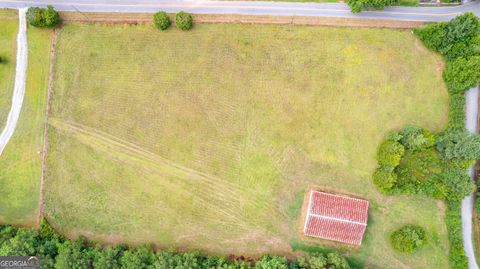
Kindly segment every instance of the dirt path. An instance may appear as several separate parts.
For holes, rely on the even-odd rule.
[[[50,114],[51,102],[51,98],[53,90],[54,76],[54,67],[56,51],[56,47],[58,35],[58,31],[59,30],[55,29],[52,36],[50,55],[49,79],[48,83],[47,104],[45,115],[44,136],[44,141],[42,153],[42,172],[40,182],[40,190],[39,207],[37,219],[37,224],[40,224],[43,215],[45,200],[44,196],[45,192],[44,185],[45,185],[46,165],[47,156],[48,148],[48,126],[49,128],[48,119]]]
[[[26,75],[28,51],[26,17],[26,8],[19,9],[19,25],[17,39],[16,74],[11,108],[4,128],[0,136],[0,156],[14,133],[21,111],[25,93]]]
[[[469,269],[479,269],[476,261],[474,249],[473,245],[472,230],[472,221],[473,201],[474,203],[473,195],[465,197],[462,203],[461,211],[462,221],[462,230],[465,253],[469,260]],[[472,133],[476,133],[477,129],[478,108],[479,88],[473,88],[466,93],[466,129]],[[470,169],[470,174],[473,180],[474,172],[474,165]]]

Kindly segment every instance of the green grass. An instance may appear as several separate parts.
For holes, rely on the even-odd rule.
[[[362,247],[357,249],[342,247],[341,251],[371,267],[388,268],[448,268],[448,244],[442,206],[432,199],[406,196],[386,197],[378,192],[371,181],[371,175],[376,166],[375,151],[387,131],[407,125],[420,125],[435,131],[441,130],[447,122],[448,95],[441,78],[441,58],[427,51],[409,31],[396,30],[253,25],[196,25],[192,31],[183,32],[173,29],[161,33],[150,26],[73,25],[64,26],[59,36],[49,145],[46,208],[49,220],[61,231],[70,235],[82,234],[94,239],[110,242],[155,242],[158,246],[198,249],[217,254],[237,254],[257,256],[265,252],[283,254],[291,253],[291,244],[298,241],[301,229],[300,210],[304,191],[316,186],[355,194],[371,201],[369,224]],[[432,240],[426,247],[410,256],[395,253],[388,243],[389,233],[409,222],[427,228]],[[312,239],[305,243],[323,246],[323,242]]]
[[[28,30],[29,49],[26,93],[19,121],[13,136],[0,158],[0,222],[5,222],[13,224],[30,225],[35,224],[39,198],[39,184],[41,173],[42,152],[43,142],[44,118],[45,114],[49,61],[50,31],[35,29],[31,27]],[[8,44],[9,61],[6,66],[7,70],[0,66],[0,77],[7,76],[7,80],[0,79],[0,121],[2,130],[10,108],[15,69],[15,56],[17,21],[0,21],[0,50],[6,49],[1,44]]]

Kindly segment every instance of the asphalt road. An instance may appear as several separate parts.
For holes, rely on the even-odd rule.
[[[161,10],[172,12],[184,11],[201,14],[235,14],[258,15],[293,16],[312,16],[358,18],[415,21],[443,21],[448,20],[462,13],[470,11],[480,15],[480,1],[471,2],[460,6],[442,7],[388,7],[383,11],[365,11],[359,14],[352,14],[349,9],[345,4],[337,3],[303,3],[281,2],[243,1],[222,1],[200,0],[90,0],[39,0],[35,1],[29,0],[0,0],[0,7],[15,8],[19,8],[27,6],[38,6],[53,5],[57,10],[70,11],[95,12],[154,12]]]

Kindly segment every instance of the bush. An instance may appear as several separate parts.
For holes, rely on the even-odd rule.
[[[346,0],[346,4],[351,8],[351,12],[354,13],[358,13],[362,11],[362,9],[369,8],[373,8],[379,10],[383,9],[385,6],[389,6],[394,4],[398,2],[397,0]]]
[[[462,234],[461,211],[459,202],[448,202],[447,205],[446,218],[446,222],[450,245],[449,259],[451,264],[451,268],[460,269],[468,269],[468,260],[465,254],[463,244]]]
[[[415,225],[407,225],[397,230],[391,234],[390,241],[394,249],[400,252],[407,253],[411,253],[418,249],[422,247],[427,243],[427,239],[425,231],[422,227]]]
[[[386,140],[380,146],[377,153],[377,157],[378,163],[382,166],[396,167],[400,162],[401,159],[404,154],[405,150],[403,145],[398,142]]]
[[[58,12],[54,10],[55,9],[51,6],[46,7],[48,8],[30,7],[28,10],[26,15],[27,17],[27,21],[28,21],[30,25],[37,27],[45,28],[49,28],[57,26],[60,22],[60,18]]]
[[[470,178],[470,176],[466,173],[464,169],[456,168],[449,168],[442,171],[441,178],[443,182],[448,188],[447,200],[460,202],[465,196],[469,195],[475,191],[476,187],[474,183]]]
[[[426,47],[438,52],[442,49],[443,41],[445,37],[446,33],[446,29],[447,23],[443,22],[438,23],[430,24],[422,28],[418,28],[413,31],[420,39]]]
[[[457,43],[462,42],[469,42],[473,38],[480,34],[480,22],[478,18],[475,14],[469,12],[462,15],[456,17],[449,21],[446,26],[445,31],[445,35],[442,43],[442,47],[439,51],[444,54],[449,50]]]
[[[191,14],[182,11],[177,14],[176,15],[176,26],[180,29],[184,31],[186,31],[192,28],[193,24],[193,19]]]
[[[163,31],[170,27],[171,23],[171,22],[170,18],[166,12],[161,11],[156,13],[155,13],[153,17],[153,21],[156,28]]]
[[[390,191],[394,186],[397,180],[397,174],[387,167],[380,167],[374,172],[373,177],[373,181],[376,186],[379,190],[380,192],[385,193],[389,193]]]
[[[472,134],[464,129],[448,129],[437,136],[436,146],[441,155],[444,159],[456,161],[460,162],[465,161],[471,161],[475,160],[480,159],[480,135],[476,134]]]
[[[465,111],[465,101],[466,103],[465,96],[462,94],[455,94],[450,96],[449,112],[448,119],[448,128],[451,129],[456,129],[460,130],[464,129],[465,125],[465,116],[466,118]]]
[[[409,150],[416,151],[421,149],[425,149],[433,146],[435,142],[435,138],[432,133],[428,131],[418,127],[405,127],[400,133],[401,137],[400,142],[405,148]]]
[[[447,66],[443,73],[443,78],[447,85],[448,90],[450,94],[462,94],[466,91],[475,86],[480,84],[480,56],[474,56],[469,58],[459,58],[453,61],[447,62]]]

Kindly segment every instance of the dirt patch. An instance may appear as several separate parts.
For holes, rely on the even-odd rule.
[[[275,24],[286,25],[290,24],[297,25],[328,26],[368,27],[381,28],[415,28],[424,24],[423,22],[415,21],[374,20],[370,19],[344,18],[322,17],[298,16],[279,16],[257,15],[220,14],[219,14],[193,14],[194,23],[229,23],[252,24]],[[100,13],[60,12],[61,20],[68,22],[92,22],[110,24],[127,24],[152,23],[152,14],[148,13]]]

